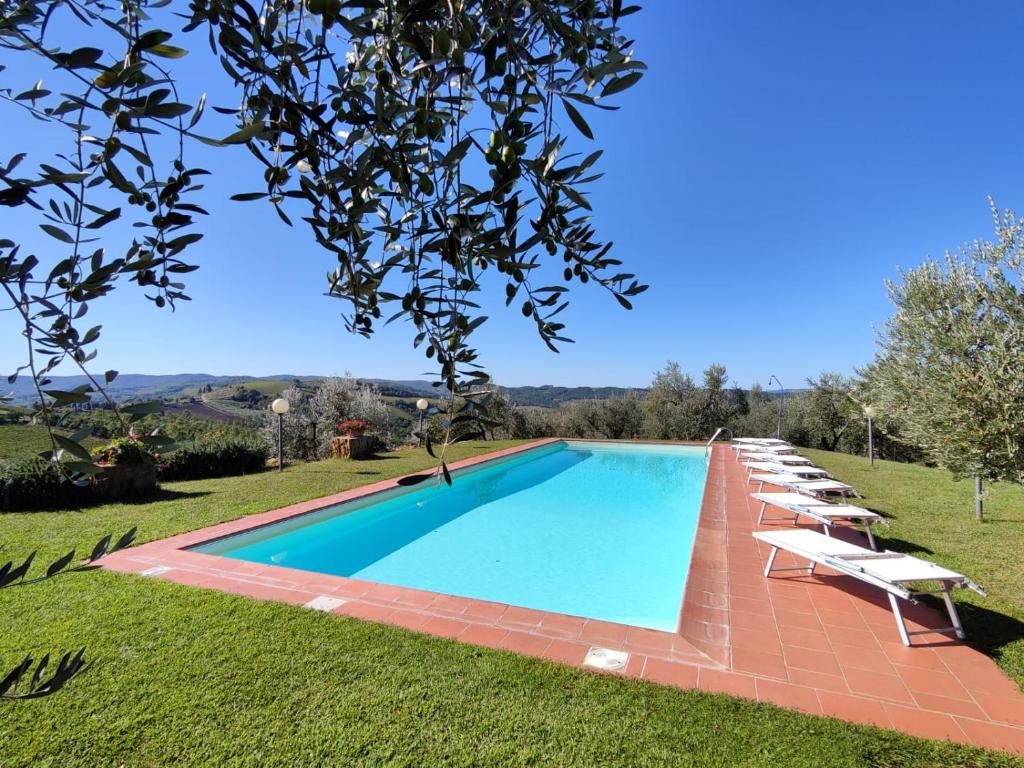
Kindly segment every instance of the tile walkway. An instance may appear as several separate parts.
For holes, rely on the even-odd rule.
[[[672,686],[727,693],[798,710],[896,729],[911,734],[1024,753],[1024,696],[989,658],[960,642],[934,634],[915,638],[915,648],[902,647],[884,594],[822,567],[813,575],[762,576],[768,549],[749,534],[757,527],[757,506],[750,498],[744,472],[727,446],[713,450],[678,633],[671,633],[394,586],[246,562],[188,551],[187,547],[395,487],[391,480],[142,545],[109,556],[102,561],[107,569],[144,574],[181,584],[299,605],[579,666],[589,657],[621,674]],[[910,629],[942,625],[945,618],[926,606],[910,606],[905,613]],[[453,469],[475,465],[552,442],[540,441],[453,464]],[[864,538],[848,528],[839,535]]]

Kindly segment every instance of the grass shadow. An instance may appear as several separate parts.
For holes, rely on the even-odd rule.
[[[110,500],[106,499],[99,499],[91,500],[87,503],[81,503],[72,505],[44,507],[24,509],[0,509],[0,519],[5,514],[27,514],[36,515],[78,513],[87,513],[98,507],[116,504],[120,505],[139,506],[161,502],[198,498],[211,495],[211,491],[179,491],[160,488],[153,492],[147,494]]]
[[[916,554],[935,555],[934,551],[925,546],[902,539],[887,536],[884,531],[874,529],[875,536],[881,548],[888,549],[906,554],[918,555]]]
[[[970,602],[965,602],[957,600],[956,606],[967,636],[966,643],[997,661],[1002,658],[1005,649],[1009,646],[1024,640],[1024,621]],[[931,595],[921,601],[938,611],[945,611],[940,599]]]
[[[193,499],[211,495],[211,491],[182,491],[160,488],[152,493],[138,496],[125,498],[116,500],[116,503],[128,505],[142,505],[157,502],[172,501],[188,499]]]
[[[859,505],[871,512],[875,513],[888,520],[895,520],[896,517],[887,511],[875,508],[865,505]]]

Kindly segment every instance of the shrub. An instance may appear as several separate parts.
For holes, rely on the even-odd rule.
[[[34,456],[17,458],[0,463],[0,510],[15,511],[78,506],[89,500],[91,490],[87,487],[79,487],[65,480],[55,462]]]
[[[385,444],[389,437],[386,426],[389,420],[388,409],[379,392],[373,385],[359,382],[350,376],[323,379],[313,388],[296,385],[281,392],[280,397],[288,401],[290,409],[283,417],[283,450],[286,458],[309,460],[325,458],[331,455],[331,440],[336,436],[338,424],[348,421],[363,421],[374,426],[368,434]],[[278,440],[278,416],[265,408],[262,434],[269,451],[276,455]]]
[[[104,470],[89,482],[78,485],[67,480],[62,474],[59,463],[39,457],[21,457],[0,463],[0,511],[23,511],[56,508],[73,508],[94,503],[148,494],[156,490],[159,458],[133,439],[118,439],[93,453],[97,462]]]
[[[186,480],[227,476],[259,472],[264,469],[268,454],[265,446],[258,441],[232,440],[216,440],[180,445],[177,449],[164,457],[160,475],[163,480]]]
[[[119,438],[94,452],[97,463],[105,469],[96,477],[92,485],[94,495],[99,499],[112,500],[148,494],[156,490],[159,457],[149,451],[134,438]]]
[[[93,451],[93,455],[100,466],[118,466],[156,464],[159,458],[146,449],[144,445],[132,438],[117,438],[104,446]]]

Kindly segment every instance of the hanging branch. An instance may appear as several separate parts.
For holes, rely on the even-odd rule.
[[[258,13],[244,2],[193,2],[189,31],[205,26],[227,72],[242,92],[238,131],[223,141],[244,144],[264,167],[265,190],[235,195],[236,200],[269,205],[290,225],[296,208],[318,244],[337,261],[327,276],[327,294],[347,303],[346,324],[351,331],[369,337],[379,324],[403,320],[413,324],[415,345],[437,364],[448,415],[436,476],[450,479],[443,457],[455,426],[475,418],[480,398],[475,393],[489,382],[471,339],[487,318],[481,311],[484,274],[491,268],[504,277],[506,306],[516,302],[549,350],[569,341],[561,321],[571,283],[597,283],[626,308],[646,288],[609,256],[611,245],[596,238],[585,188],[601,176],[592,170],[601,153],[571,153],[568,129],[591,141],[595,135],[582,112],[588,109],[616,110],[607,100],[638,83],[646,66],[632,57],[631,43],[619,29],[620,18],[638,9],[613,2],[522,3],[511,0],[474,0],[428,3],[393,0],[264,2]],[[561,285],[544,278],[554,261]]]
[[[185,249],[202,238],[200,233],[186,231],[204,210],[184,197],[201,189],[193,180],[207,171],[185,168],[183,135],[194,127],[203,110],[204,100],[195,108],[179,102],[170,72],[156,63],[156,58],[177,59],[186,51],[168,44],[172,34],[146,25],[151,21],[146,2],[130,1],[112,6],[100,0],[46,0],[7,4],[0,8],[0,48],[24,60],[38,59],[59,85],[52,90],[39,80],[26,89],[0,85],[0,100],[26,110],[33,118],[67,132],[72,151],[41,161],[35,174],[20,175],[27,153],[17,153],[0,167],[0,204],[37,216],[53,247],[24,256],[22,245],[9,238],[0,238],[0,282],[9,307],[20,315],[27,347],[26,362],[7,378],[12,384],[25,369],[32,377],[39,408],[37,415],[49,432],[52,448],[49,454],[66,478],[82,485],[100,470],[76,434],[68,438],[52,430],[54,410],[102,397],[126,433],[136,418],[124,418],[105,390],[118,374],[107,370],[101,382],[89,369],[102,328],[98,325],[81,327],[94,301],[109,294],[123,278],[138,283],[155,306],[173,308],[178,301],[189,300],[178,277],[197,268],[180,259]],[[121,220],[125,204],[138,210],[133,228],[136,233],[118,257],[110,258],[107,248],[96,246],[108,227]],[[80,368],[90,383],[71,391],[54,390],[48,376],[64,362]],[[92,46],[65,49],[54,35],[75,42],[84,29],[101,28],[113,42],[106,49]],[[152,136],[170,135],[176,140],[157,151],[150,144]],[[139,438],[154,448],[167,442],[154,434]],[[136,182],[123,169],[125,160],[135,165]],[[99,46],[105,38],[93,30],[88,39]],[[192,112],[188,127],[182,118]]]

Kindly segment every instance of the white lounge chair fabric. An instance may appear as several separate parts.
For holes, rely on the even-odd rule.
[[[813,465],[811,460],[797,454],[779,454],[754,451],[752,452],[741,452],[737,455],[737,459],[741,461],[751,460],[762,461],[770,461],[787,465],[791,464],[798,465]]]
[[[824,534],[829,535],[829,529],[837,521],[849,521],[862,524],[872,551],[878,548],[870,525],[885,520],[882,516],[874,512],[856,506],[844,504],[837,504],[798,493],[784,492],[782,493],[752,493],[751,497],[762,503],[757,523],[771,522],[777,520],[795,521],[801,516],[808,517],[822,524]],[[793,517],[766,518],[766,510],[769,505],[793,513]]]
[[[748,475],[754,471],[770,472],[776,472],[778,467],[783,466],[771,461],[759,460],[757,461],[745,461],[744,466],[749,470]]]
[[[756,453],[776,456],[797,454],[797,449],[787,444],[783,445],[777,444],[734,444],[730,446],[734,451],[738,460],[744,453]]]
[[[791,464],[798,465],[812,465],[811,460],[797,454],[785,454],[781,455],[775,455],[773,460],[778,463],[787,465]]]
[[[775,571],[800,570],[812,574],[816,565],[820,564],[886,591],[903,645],[909,646],[911,635],[954,632],[961,640],[965,634],[950,593],[951,587],[967,587],[985,596],[985,590],[964,575],[925,560],[901,553],[887,551],[876,552],[849,542],[806,529],[780,531],[756,531],[751,535],[772,547],[764,572],[767,578]],[[949,627],[911,631],[907,629],[897,597],[914,602],[917,595],[937,593],[942,595],[951,623]],[[809,566],[775,567],[774,563],[779,550],[783,550],[810,562]],[[912,590],[909,585],[935,581],[939,586],[939,590]]]
[[[767,444],[758,444],[753,446],[758,452],[776,454],[780,455],[793,454],[797,453],[797,449],[789,445]],[[734,446],[738,451],[750,450],[750,446]]]
[[[778,474],[788,474],[811,478],[825,478],[829,477],[829,473],[824,469],[810,465],[785,465],[772,461],[768,462],[762,461],[756,462],[746,462],[745,465],[751,470],[750,475],[755,471],[759,471]]]
[[[844,496],[852,494],[856,495],[855,489],[851,485],[834,480],[807,480],[796,475],[785,473],[756,473],[749,476],[749,481],[759,483],[758,492],[763,492],[765,484],[776,486],[815,496],[822,496],[829,493],[836,493]]]

